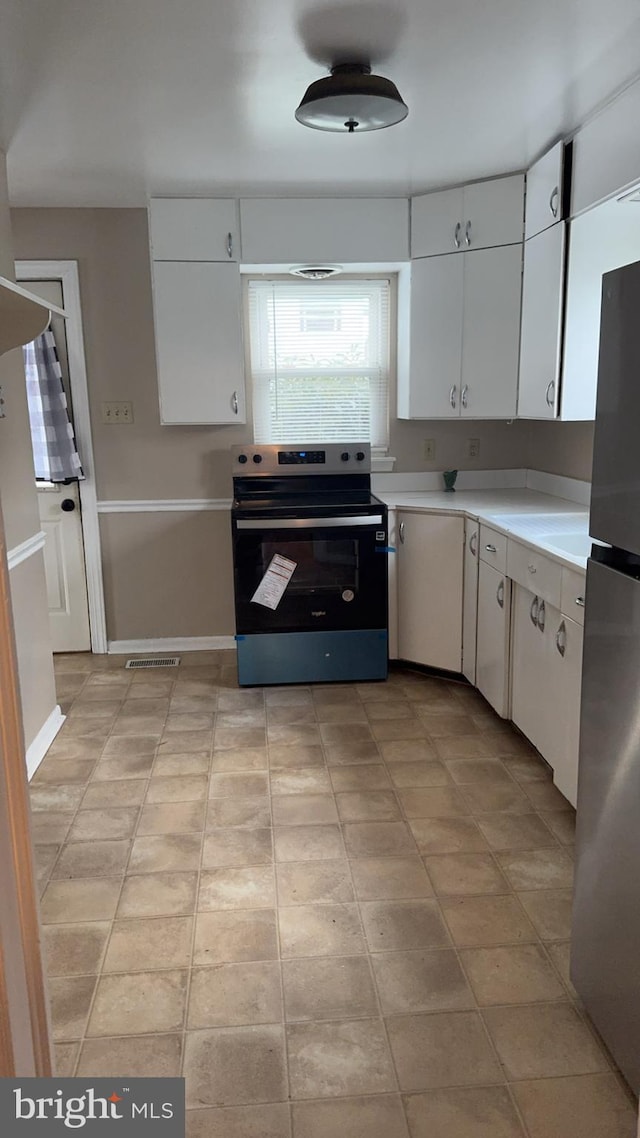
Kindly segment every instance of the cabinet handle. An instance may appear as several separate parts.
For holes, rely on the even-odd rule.
[[[226,245],[228,257],[231,259],[233,255],[233,237],[231,231],[227,235],[227,240]]]
[[[478,534],[475,530],[470,537],[469,546],[470,551],[473,556],[476,556],[477,552]]]
[[[405,544],[405,524],[403,520],[399,525],[399,539],[401,544]]]
[[[495,545],[491,544],[486,544],[484,549],[488,552],[493,553],[497,553],[497,549]]]
[[[455,384],[451,386],[449,394],[449,401],[452,408],[456,409],[456,398],[457,386]]]
[[[504,607],[504,602],[505,584],[504,579],[499,582],[496,594],[496,599],[499,606],[502,610]]]
[[[556,647],[561,657],[564,657],[566,652],[566,625],[563,619],[558,629],[555,638]]]
[[[231,399],[231,406],[233,411],[237,416],[239,408],[238,400],[237,391],[233,391]]]
[[[557,219],[559,206],[559,187],[555,186],[551,193],[549,201],[549,207],[553,217]]]
[[[465,228],[465,243],[468,248],[471,244],[472,234],[472,224],[470,220],[467,220]]]
[[[534,626],[537,626],[537,622],[539,605],[539,599],[536,595],[532,601],[530,608],[530,619]]]
[[[575,600],[575,604],[580,607],[583,608],[585,607],[585,598],[582,596],[578,596]]]
[[[461,223],[457,222],[455,227],[454,236],[454,244],[457,249],[461,248],[460,247],[460,243]]]
[[[463,408],[467,409],[467,403],[468,385],[466,384],[462,387],[461,394],[461,404]]]
[[[545,398],[546,402],[549,407],[553,408],[554,404],[555,392],[555,381],[552,380],[547,386]]]
[[[544,600],[541,600],[538,608],[537,625],[540,631],[543,632],[545,631],[546,618],[546,608]]]

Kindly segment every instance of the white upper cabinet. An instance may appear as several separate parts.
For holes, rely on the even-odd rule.
[[[522,263],[522,244],[469,252],[464,258],[464,288],[460,411],[461,417],[495,419],[516,417]]]
[[[408,419],[458,417],[462,358],[462,328],[464,273],[464,258],[453,256],[418,259],[411,264],[411,278],[408,364],[398,371],[398,417]]]
[[[422,257],[517,243],[523,239],[524,175],[514,175],[420,196],[412,198],[411,257]]]
[[[409,204],[407,198],[373,198],[311,199],[245,199],[240,202],[242,241],[242,259],[245,264],[373,263],[407,261],[409,254]]]
[[[408,360],[398,370],[398,418],[513,418],[516,412],[520,311],[522,246],[518,245],[470,252],[461,257],[454,255],[416,259],[411,266],[411,306]]]
[[[529,239],[563,219],[564,189],[564,161],[565,147],[563,142],[559,142],[539,159],[526,173],[525,239]]]
[[[149,223],[152,260],[171,261],[240,261],[239,235],[237,202],[231,199],[179,198],[154,198],[149,201]]]
[[[561,355],[566,229],[565,223],[561,222],[544,230],[525,242],[523,283],[518,404],[519,418],[552,419],[556,417],[559,404],[559,372]]]
[[[411,199],[411,256],[415,258],[426,257],[454,252],[463,248],[463,217],[464,213],[463,188],[459,188],[420,195]]]
[[[156,350],[161,420],[163,424],[222,424],[244,422],[244,363],[241,321],[241,283],[237,265],[232,263],[155,261],[153,265],[153,286]]]
[[[608,104],[575,135],[574,140],[571,210],[572,217],[608,198],[632,187],[640,181],[640,154],[638,148],[638,122],[640,118],[640,83],[636,82],[612,102]]]

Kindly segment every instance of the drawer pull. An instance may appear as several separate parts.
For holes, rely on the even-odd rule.
[[[537,570],[535,565],[531,563],[528,566],[528,570],[530,574],[535,574]]]
[[[585,607],[585,598],[582,596],[578,596],[575,600],[575,604],[580,607],[583,608]]]
[[[533,598],[530,608],[530,619],[534,626],[537,626],[537,621],[539,605],[539,599],[537,596]]]
[[[493,553],[497,553],[497,549],[495,545],[493,544],[486,544],[484,549],[488,552]]]
[[[556,647],[561,657],[564,657],[566,652],[566,625],[563,619],[558,629],[555,638]]]
[[[539,606],[538,610],[537,625],[540,631],[544,633],[546,621],[546,608],[544,600],[541,600]]]

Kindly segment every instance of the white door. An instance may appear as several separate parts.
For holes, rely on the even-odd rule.
[[[564,288],[564,268],[566,227],[563,222],[547,229],[525,242],[524,261],[518,403],[518,417],[537,419],[554,419],[558,408],[560,355]]]
[[[564,143],[560,141],[527,171],[526,182],[525,238],[529,239],[562,219],[562,207]]]
[[[80,497],[77,482],[66,486],[39,483],[37,494],[41,529],[46,535],[44,558],[53,652],[90,651],[90,634]],[[64,319],[54,314],[52,322],[71,418],[73,413],[70,391],[66,337]],[[28,286],[31,291],[54,304],[64,307],[61,281],[29,281]]]
[[[464,256],[449,255],[419,259],[412,262],[411,279],[410,371],[408,389],[398,389],[398,413],[400,418],[459,418],[460,376],[461,378]]]
[[[402,511],[398,513],[398,656],[402,659],[459,673],[462,666],[462,620],[463,598],[464,523],[463,517],[427,515]]]
[[[469,252],[464,255],[464,312],[462,345],[461,416],[470,418],[507,419],[515,417],[517,400],[522,266],[522,244]]]
[[[463,675],[474,685],[476,681],[476,640],[478,596],[478,556],[479,522],[466,518],[465,526],[464,585],[463,620]]]
[[[463,248],[470,249],[486,248],[522,242],[524,225],[524,175],[515,175],[469,184],[464,187],[463,213],[464,217]]]
[[[476,665],[476,686],[500,716],[507,717],[509,712],[509,649],[511,594],[511,582],[507,577],[482,560],[479,567]]]
[[[232,199],[180,198],[158,198],[150,200],[149,207],[150,240],[153,260],[165,261],[240,261],[238,210],[236,201]]]

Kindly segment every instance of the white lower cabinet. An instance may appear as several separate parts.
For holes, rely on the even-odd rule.
[[[468,518],[465,522],[463,625],[462,671],[465,678],[472,684],[476,684],[476,648],[478,609],[478,573],[479,559],[478,555],[479,523]]]
[[[460,673],[462,666],[463,562],[464,558],[464,519],[459,516],[414,513],[400,510],[397,516],[398,655],[400,659]]]
[[[484,561],[480,561],[477,604],[476,686],[499,715],[504,718],[509,715],[509,651],[511,608],[511,582],[506,576]]]
[[[512,719],[554,770],[554,783],[575,807],[577,791],[583,631],[581,625],[565,616],[554,606],[548,604],[521,586],[516,586],[513,616],[512,665]]]

